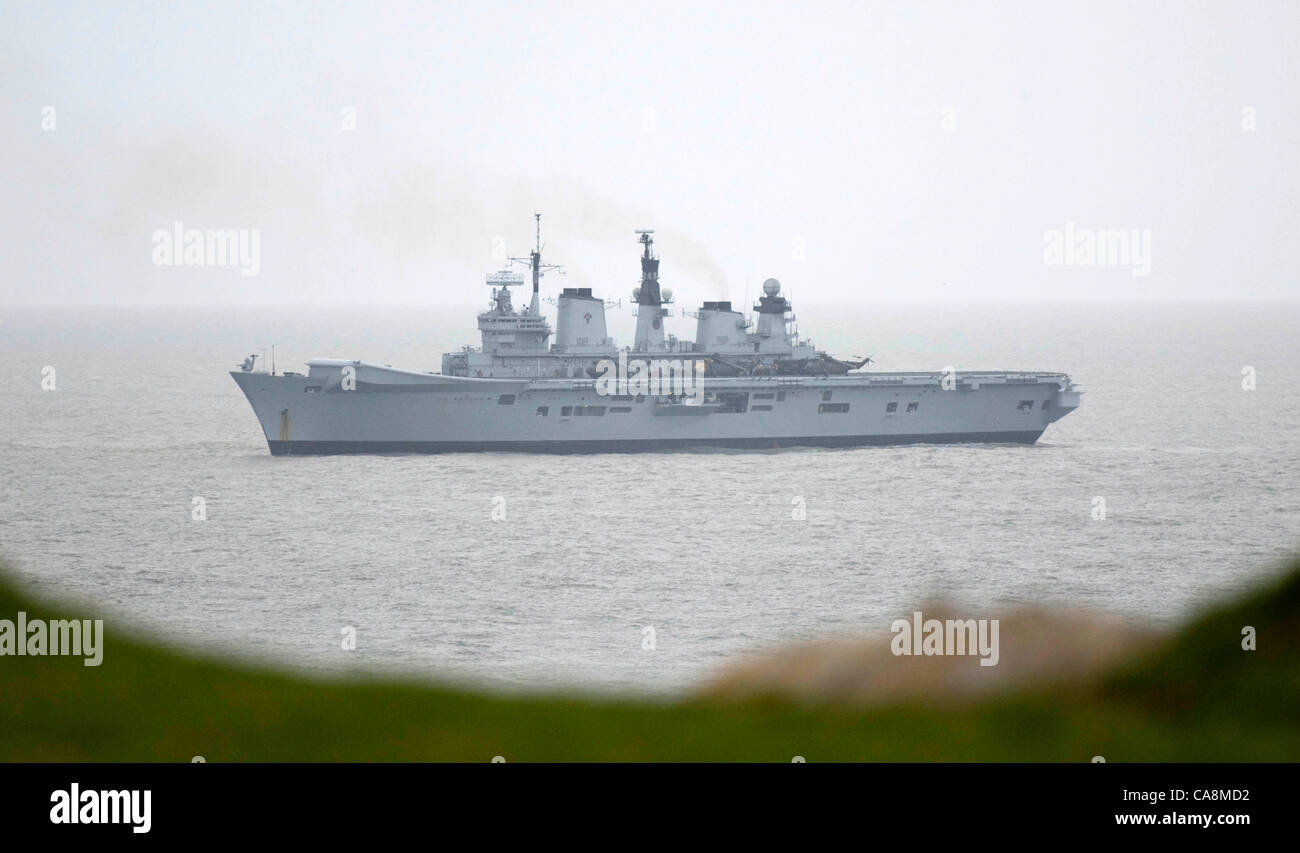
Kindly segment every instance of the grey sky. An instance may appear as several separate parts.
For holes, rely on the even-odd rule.
[[[6,3],[0,11],[4,261],[0,303],[478,302],[498,239],[511,255],[528,252],[534,209],[542,211],[547,260],[568,265],[568,282],[625,300],[638,275],[634,228],[656,228],[665,282],[682,302],[754,296],[764,276],[780,277],[797,300],[1296,298],[1300,212],[1299,4],[1292,3],[535,3],[500,4]],[[179,220],[188,227],[260,229],[261,273],[246,278],[235,268],[165,267],[152,263],[152,233]],[[1151,275],[1135,278],[1127,267],[1048,267],[1043,256],[1045,230],[1078,228],[1150,230]],[[42,129],[44,106],[55,107],[55,129]],[[355,109],[356,130],[344,130],[345,107]],[[1253,108],[1254,131],[1242,127],[1246,107]]]

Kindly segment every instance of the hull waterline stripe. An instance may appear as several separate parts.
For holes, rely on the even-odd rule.
[[[541,441],[268,441],[272,455],[326,455],[400,453],[502,452],[555,453],[561,454],[637,452],[689,448],[772,449],[794,447],[843,447],[954,443],[999,443],[1034,444],[1044,431],[1040,430],[901,435],[818,436],[770,438],[658,439],[567,440]]]

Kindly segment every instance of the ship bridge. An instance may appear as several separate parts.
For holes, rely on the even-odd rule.
[[[546,352],[551,329],[547,320],[540,312],[534,313],[529,308],[519,312],[512,307],[510,287],[525,285],[524,277],[506,269],[486,275],[486,283],[493,288],[491,307],[478,315],[478,326],[482,339],[482,351],[488,353],[506,350],[515,353]]]

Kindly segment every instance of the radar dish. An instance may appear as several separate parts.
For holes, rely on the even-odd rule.
[[[640,293],[640,288],[634,288],[632,291],[631,297],[634,302],[639,301]]]
[[[763,285],[763,292],[769,297],[776,297],[780,292],[781,287],[778,280],[774,278],[768,278]]]
[[[524,276],[508,271],[505,270],[494,273],[490,273],[486,275],[486,282],[489,286],[498,287],[522,286],[525,283]]]
[[[672,301],[672,290],[668,288],[661,288],[661,297],[663,302],[668,302]]]

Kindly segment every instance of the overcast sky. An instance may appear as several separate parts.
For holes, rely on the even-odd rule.
[[[763,278],[775,275],[803,301],[1298,298],[1300,209],[1300,4],[1293,2],[594,3],[83,3],[6,1],[0,9],[0,86],[3,258],[0,303],[134,303],[478,302],[496,250],[523,255],[531,248],[534,210],[542,211],[546,260],[567,265],[566,283],[626,301],[638,275],[635,228],[656,228],[664,282],[688,306],[702,299],[753,299]],[[153,233],[181,221],[186,228],[258,231],[261,269],[156,265]],[[1077,229],[1149,231],[1150,274],[1134,276],[1134,264],[1047,263],[1044,240],[1070,223]]]

